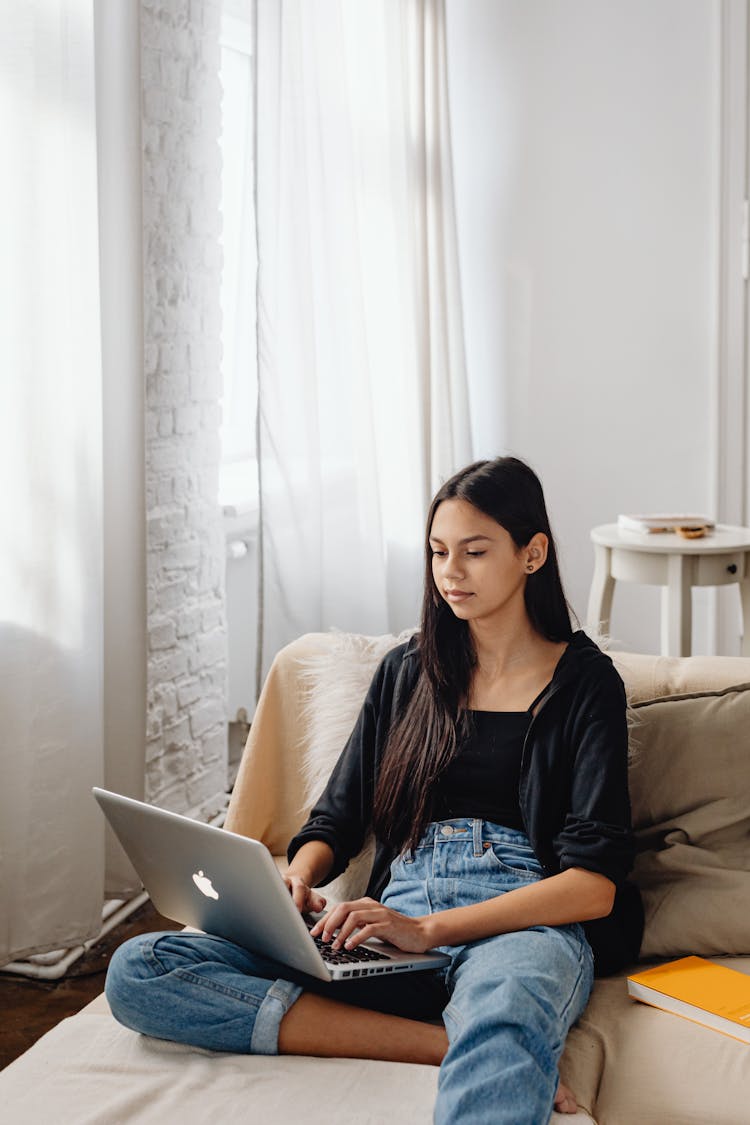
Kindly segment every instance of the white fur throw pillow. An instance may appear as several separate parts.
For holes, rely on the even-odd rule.
[[[355,723],[373,676],[381,660],[393,647],[406,641],[414,633],[413,629],[396,636],[390,634],[374,637],[344,633],[335,634],[332,646],[319,654],[300,661],[302,676],[306,682],[308,702],[304,714],[308,735],[308,742],[303,761],[305,788],[305,816],[323,790]],[[369,878],[374,852],[374,840],[369,836],[363,849],[344,873],[322,889],[329,902],[349,900],[363,896]]]

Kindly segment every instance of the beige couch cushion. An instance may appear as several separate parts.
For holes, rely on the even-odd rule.
[[[729,686],[750,683],[750,657],[667,657],[654,655],[627,653],[613,650],[608,652],[624,681],[629,702],[634,704],[659,698],[721,690]]]
[[[438,1074],[437,1067],[343,1059],[262,1056],[216,1053],[135,1034],[104,1014],[86,1013],[63,1021],[0,1074],[1,1119],[13,1125],[37,1125],[49,1121],[79,1125],[161,1125],[173,1121],[185,1125],[204,1125],[208,1122],[292,1125],[430,1125]]]
[[[580,1105],[587,1107],[600,1125],[740,1125],[750,1120],[747,1097],[750,1086],[750,1050],[747,1045],[678,1016],[629,999],[623,975],[598,981],[583,1016],[569,1034],[561,1066],[562,1079],[575,1091]],[[720,962],[750,974],[750,958],[730,958]]]
[[[261,840],[274,855],[285,855],[288,842],[304,821],[305,792],[302,762],[309,739],[304,716],[311,685],[300,675],[300,662],[326,651],[334,639],[334,634],[307,634],[288,645],[277,654],[268,673],[256,710],[229,804],[225,825],[228,830]]]
[[[630,787],[634,822],[639,850],[633,875],[642,892],[647,919],[641,957],[669,957],[687,954],[750,954],[750,753],[742,733],[750,729],[750,689],[747,685],[718,691],[641,703],[632,708]]]
[[[262,1056],[216,1053],[135,1034],[117,1024],[108,1012],[106,1000],[102,997],[76,1016],[63,1021],[0,1074],[0,1101],[3,1121],[17,1125],[39,1125],[47,1120],[78,1125],[162,1125],[166,1122],[194,1125],[216,1122],[289,1125],[431,1125],[438,1075],[437,1068],[422,1065],[345,1059]],[[553,1114],[549,1125],[592,1125],[592,1119],[582,1111],[573,1116]]]

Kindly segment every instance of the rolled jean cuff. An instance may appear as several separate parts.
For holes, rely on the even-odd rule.
[[[278,1039],[280,1023],[288,1011],[301,994],[303,990],[302,986],[282,979],[277,979],[268,990],[256,1014],[251,1039],[250,1050],[252,1054],[271,1055],[278,1055]]]

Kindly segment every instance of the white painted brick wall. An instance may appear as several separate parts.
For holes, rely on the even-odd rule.
[[[144,158],[144,251],[148,562],[148,730],[146,798],[173,810],[207,815],[219,808],[227,777],[227,642],[225,612],[225,539],[218,501],[220,360],[220,125],[219,44],[221,5],[213,0],[141,0],[142,110]]]

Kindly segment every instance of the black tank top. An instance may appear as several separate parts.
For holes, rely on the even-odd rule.
[[[519,789],[523,745],[535,708],[546,688],[534,700],[526,712],[468,711],[469,731],[457,754],[438,781],[432,819],[479,818],[522,831],[524,826],[520,808]]]

